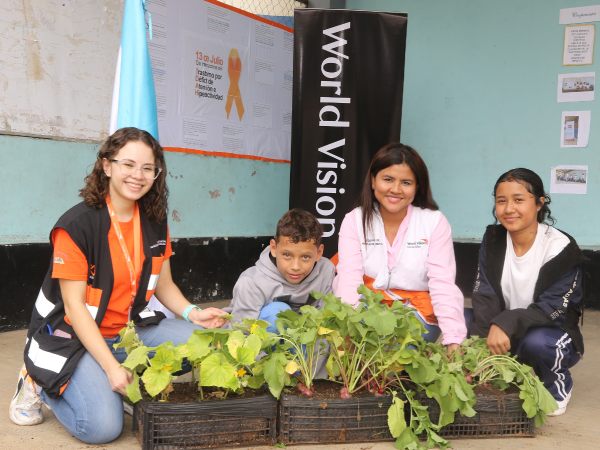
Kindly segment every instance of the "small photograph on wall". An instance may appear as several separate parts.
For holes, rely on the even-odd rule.
[[[558,83],[557,102],[567,102],[590,101],[594,100],[595,82],[595,72],[590,72],[586,73],[562,74],[558,75]]]
[[[579,120],[579,116],[566,116],[564,124],[564,145],[569,145],[576,146],[578,139]]]
[[[560,166],[551,167],[551,186],[550,193],[587,194],[588,166],[562,165]]]
[[[589,138],[590,122],[590,111],[575,111],[571,112],[562,112],[561,131],[561,148],[567,148],[571,147],[576,148],[582,148],[587,146]]]

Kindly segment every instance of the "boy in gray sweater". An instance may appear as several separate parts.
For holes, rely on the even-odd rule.
[[[244,318],[261,319],[271,324],[267,331],[276,332],[275,322],[277,313],[289,309],[298,312],[300,307],[307,304],[320,308],[323,304],[309,295],[311,291],[327,294],[333,291],[331,287],[335,273],[335,267],[330,260],[322,256],[324,247],[321,243],[323,227],[311,213],[298,209],[293,209],[284,214],[277,224],[275,238],[271,240],[270,246],[264,249],[255,265],[241,274],[233,290],[233,298],[229,308],[223,308],[234,316],[232,322],[239,322]],[[223,328],[230,328],[232,324],[226,323]]]

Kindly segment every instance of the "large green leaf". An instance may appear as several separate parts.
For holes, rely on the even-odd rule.
[[[172,351],[170,351],[167,349],[159,347],[156,351],[155,356],[150,361],[151,366],[157,370],[164,369],[170,371],[175,364],[175,357]]]
[[[259,336],[255,334],[252,334],[247,336],[245,342],[243,346],[245,348],[251,349],[254,353],[254,357],[255,359],[258,355],[261,349],[262,345],[262,340]]]
[[[128,369],[133,373],[135,373],[139,370],[146,367],[148,363],[148,356],[149,348],[144,346],[140,346],[132,350],[125,361],[122,366]]]
[[[164,390],[168,386],[171,381],[171,375],[169,371],[161,368],[149,367],[144,373],[142,377],[146,390],[150,396],[154,397]]]
[[[272,394],[278,399],[284,386],[284,377],[285,373],[284,364],[287,365],[287,359],[281,354],[274,353],[266,360],[263,366],[263,372],[264,378],[267,383]]]
[[[419,445],[419,440],[410,427],[407,427],[397,439],[394,445],[396,449],[402,450],[406,449],[407,450],[417,449]]]
[[[249,365],[253,363],[254,363],[256,353],[250,348],[240,347],[241,348],[237,348],[237,358],[236,358],[239,363],[243,365]]]
[[[386,311],[382,311],[376,314],[370,314],[364,318],[364,322],[369,326],[373,327],[378,334],[382,336],[388,335],[393,333],[396,323],[396,319],[393,313]]]
[[[256,376],[252,376],[248,378],[248,386],[253,389],[258,389],[263,385],[265,381],[264,376],[260,375]]]
[[[230,364],[222,362],[219,356],[213,354],[204,359],[201,364],[201,369],[200,373],[201,383],[202,386],[229,387],[233,381],[237,380],[235,369]]]
[[[133,380],[131,384],[127,386],[126,391],[129,399],[134,403],[140,400],[142,400],[142,396],[140,390],[140,381],[139,383],[140,378],[138,374],[134,372],[133,376]]]
[[[317,335],[317,328],[312,327],[308,329],[301,334],[300,341],[301,344],[308,344],[314,342]]]
[[[407,426],[405,419],[404,410],[404,404],[401,400],[394,396],[393,404],[390,407],[388,411],[388,426],[391,433],[393,437],[397,438],[403,433]]]
[[[228,339],[226,344],[230,354],[237,359],[237,349],[243,345],[245,341],[245,336],[243,332],[235,330],[231,332]]]
[[[210,353],[210,345],[212,341],[212,337],[207,335],[200,335],[193,333],[190,337],[187,342],[187,346],[189,353],[187,356],[188,360],[193,362],[197,362]]]

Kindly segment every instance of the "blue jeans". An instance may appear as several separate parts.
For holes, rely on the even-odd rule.
[[[422,334],[423,339],[428,343],[435,343],[438,339],[441,333],[441,330],[439,326],[426,323],[422,317],[418,314],[413,311],[409,313],[412,314],[424,325],[424,327],[427,332]]]
[[[80,360],[75,371],[71,377],[68,385],[62,395],[55,399],[51,399],[42,391],[40,395],[43,402],[49,405],[56,417],[69,433],[80,440],[90,444],[102,444],[110,442],[117,438],[121,434],[123,426],[123,404],[121,394],[112,391],[106,374],[90,353],[86,352]],[[146,346],[154,347],[171,340],[175,346],[186,342],[195,329],[203,328],[185,321],[172,319],[163,319],[159,324],[136,328],[139,338]],[[124,349],[113,349],[112,344],[120,342],[120,336],[113,338],[104,338],[117,361],[122,362],[126,359],[127,355]]]
[[[277,314],[283,311],[287,310],[291,310],[291,308],[288,304],[281,302],[271,302],[263,307],[260,312],[258,319],[266,321],[270,324],[267,328],[267,332],[278,333],[277,329],[275,325],[275,321],[277,318]]]

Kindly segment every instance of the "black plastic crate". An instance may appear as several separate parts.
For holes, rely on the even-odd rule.
[[[277,400],[268,392],[263,396],[251,398],[217,400],[189,403],[147,402],[140,401],[134,405],[133,430],[137,435],[143,450],[166,450],[245,446],[273,445],[276,438]]]
[[[287,445],[294,444],[390,441],[394,440],[388,428],[388,410],[393,401],[391,396],[329,400],[320,400],[296,397],[286,394],[282,394],[279,407],[279,420],[278,425],[279,441]]]
[[[520,399],[518,393],[504,395],[476,395],[477,402],[472,408],[478,413],[472,417],[462,416],[459,412],[455,413],[454,423],[444,426],[438,433],[441,437],[454,439],[461,438],[493,438],[516,437],[535,437],[535,418],[528,418],[522,407],[523,400]],[[431,423],[438,423],[440,411],[439,405],[435,399],[429,399],[425,393],[419,393],[416,397],[423,405],[428,407]]]

